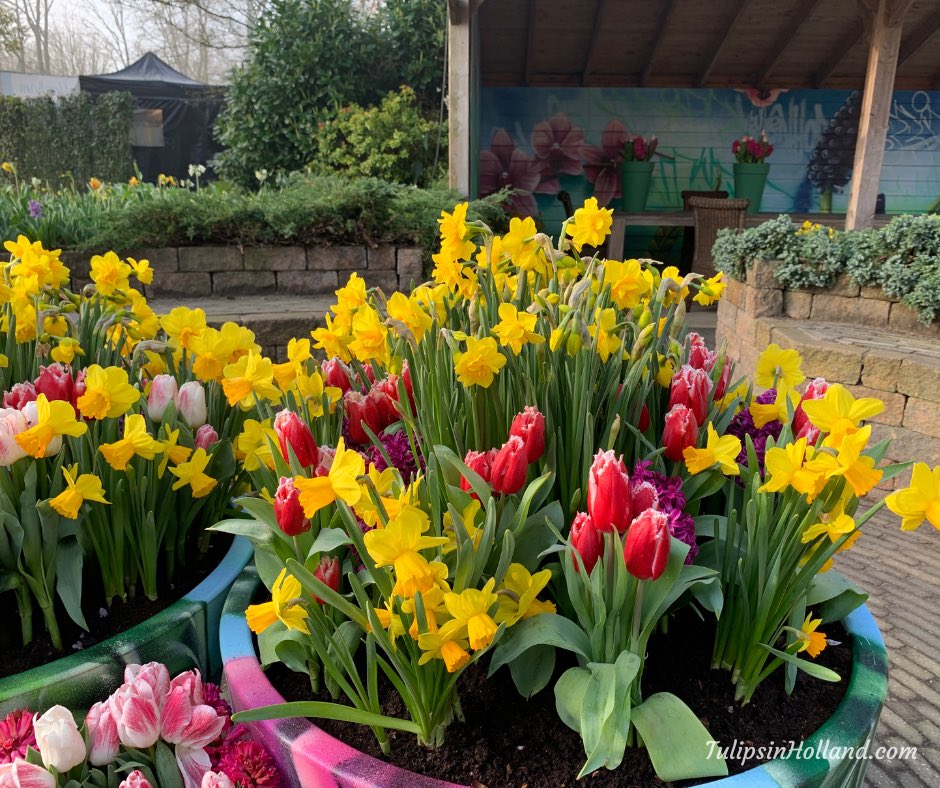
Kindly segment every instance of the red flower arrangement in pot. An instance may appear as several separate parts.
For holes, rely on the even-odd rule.
[[[770,165],[765,161],[775,149],[769,141],[765,132],[761,131],[760,136],[756,138],[746,135],[732,142],[732,152],[736,160],[734,167],[734,189],[736,198],[749,198],[748,213],[759,212],[763,193],[769,172]]]

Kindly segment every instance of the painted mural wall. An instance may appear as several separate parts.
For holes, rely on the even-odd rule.
[[[860,93],[842,90],[803,90],[758,92],[719,89],[487,88],[482,91],[480,133],[479,184],[481,195],[508,184],[522,190],[515,207],[521,213],[536,213],[550,229],[557,227],[564,215],[556,196],[560,189],[570,192],[575,203],[596,193],[600,202],[619,207],[619,150],[627,133],[658,136],[659,145],[647,210],[680,210],[682,190],[721,188],[733,193],[731,142],[737,137],[765,130],[776,149],[768,160],[772,167],[762,203],[762,211],[818,211],[822,190],[831,188],[833,212],[845,212],[858,127]],[[894,96],[881,183],[887,213],[920,212],[936,209],[940,195],[940,91],[897,91]]]

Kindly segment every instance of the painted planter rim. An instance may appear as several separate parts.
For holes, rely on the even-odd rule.
[[[54,668],[59,682],[74,681],[92,667],[94,658],[121,651],[124,644],[137,642],[157,629],[166,629],[175,623],[179,616],[189,611],[192,603],[207,603],[218,596],[235,581],[253,555],[253,547],[249,541],[240,536],[235,538],[219,564],[194,588],[158,613],[126,630],[86,648],[29,670],[0,679],[0,700],[9,695],[26,693],[47,684],[50,669]]]
[[[283,774],[290,774],[292,768],[303,767],[307,779],[300,782],[303,787],[339,784],[364,788],[405,784],[413,788],[467,788],[456,784],[416,774],[370,756],[331,736],[306,719],[292,718],[288,720],[248,723],[254,734],[276,753]],[[806,746],[833,740],[837,746],[864,744],[873,733],[887,695],[887,663],[884,640],[867,605],[863,605],[841,621],[852,641],[852,668],[845,694],[832,716],[803,741]],[[222,616],[220,642],[224,671],[235,711],[284,701],[260,668],[253,638],[245,620],[244,612],[260,582],[253,567],[249,567],[231,590]],[[819,759],[809,765],[800,760],[795,776],[793,763],[782,759],[769,762],[733,776],[701,784],[726,788],[771,788],[805,784],[799,778],[817,770],[816,786],[829,767],[829,760]],[[874,711],[860,721],[859,708],[869,708]],[[323,781],[330,774],[340,777],[339,783]]]

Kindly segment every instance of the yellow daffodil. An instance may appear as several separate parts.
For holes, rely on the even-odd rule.
[[[266,400],[276,403],[280,398],[280,392],[273,383],[273,366],[271,360],[254,352],[250,352],[232,364],[227,365],[223,371],[222,387],[230,407],[238,404],[246,410],[254,406],[257,400]]]
[[[348,349],[348,345],[352,338],[345,326],[339,321],[335,322],[329,313],[325,317],[326,326],[312,330],[311,335],[315,342],[314,347],[323,351],[328,358],[336,357],[345,362],[351,361],[351,355]]]
[[[439,578],[436,571],[420,551],[437,547],[447,542],[446,537],[423,536],[430,526],[428,515],[415,507],[406,507],[383,528],[377,528],[367,532],[363,538],[367,551],[377,567],[392,566],[396,577],[395,594],[407,597],[429,590]]]
[[[825,632],[817,631],[818,626],[822,623],[822,619],[812,619],[811,613],[808,613],[797,637],[797,642],[800,644],[798,648],[797,653],[805,651],[813,658],[817,657],[826,647],[827,643]]]
[[[45,394],[40,393],[36,400],[36,424],[23,432],[16,435],[16,441],[26,454],[39,459],[46,455],[47,450],[56,438],[65,435],[76,437],[83,435],[88,429],[86,423],[76,420],[74,410],[69,402],[59,400],[49,401]]]
[[[802,543],[808,543],[822,536],[827,536],[832,543],[836,542],[844,535],[853,533],[856,529],[855,521],[850,515],[846,514],[841,505],[832,511],[820,514],[820,521],[806,528],[801,537]]]
[[[91,259],[90,277],[99,293],[106,296],[114,294],[116,290],[125,290],[129,288],[129,282],[128,278],[132,270],[131,266],[121,260],[112,250],[103,255],[95,255]]]
[[[445,635],[439,632],[420,634],[419,641],[419,646],[422,651],[422,655],[419,659],[419,664],[423,665],[435,658],[442,659],[448,672],[453,673],[467,665],[471,657],[467,650],[468,644],[466,638],[462,639],[455,638],[453,634]]]
[[[495,579],[490,578],[482,589],[469,588],[458,594],[453,592],[445,594],[444,603],[452,619],[441,627],[441,634],[452,639],[467,637],[471,648],[475,650],[483,649],[489,646],[499,626],[489,612],[498,602],[498,598],[494,591]]]
[[[149,261],[144,259],[138,260],[129,257],[126,261],[132,270],[136,278],[143,284],[152,285],[154,272],[150,265]]]
[[[863,420],[870,418],[884,411],[884,403],[876,398],[865,397],[856,399],[842,384],[832,384],[821,399],[804,401],[803,409],[812,424],[822,432],[827,434],[827,440],[834,446],[838,446],[845,436],[855,433]]]
[[[63,337],[54,348],[50,351],[50,357],[55,361],[66,364],[70,364],[77,355],[84,355],[84,351],[81,347],[79,341],[70,337]]]
[[[672,359],[658,353],[658,368],[656,378],[657,384],[664,388],[670,388],[672,380],[675,374],[675,365]]]
[[[454,359],[455,363],[454,370],[459,381],[466,387],[476,384],[486,389],[492,384],[495,376],[506,363],[507,359],[498,351],[496,340],[490,337],[480,339],[475,337],[468,337],[466,341],[466,351],[454,353]]]
[[[299,581],[282,568],[272,587],[272,598],[270,602],[249,606],[245,612],[248,625],[252,632],[260,634],[277,621],[281,621],[287,629],[309,634],[308,613],[301,602],[302,587]]]
[[[77,399],[77,406],[83,418],[99,420],[107,418],[116,418],[125,414],[140,398],[140,392],[129,383],[128,374],[124,369],[117,367],[103,368],[96,364],[87,368],[85,380],[86,391]]]
[[[740,470],[737,464],[736,459],[741,450],[741,442],[736,436],[726,435],[719,437],[710,421],[707,427],[707,438],[706,447],[701,449],[689,447],[684,450],[683,455],[687,469],[691,474],[695,474],[717,465],[725,475],[731,476],[739,474]]]
[[[389,299],[387,305],[387,311],[390,319],[399,323],[410,333],[416,343],[420,344],[432,323],[432,318],[421,306],[416,298],[406,296],[402,293],[396,292]]]
[[[150,435],[147,430],[146,420],[139,414],[131,414],[125,419],[124,428],[124,435],[122,439],[114,443],[101,445],[100,450],[105,459],[114,470],[124,471],[131,459],[136,455],[151,461],[156,455],[164,451],[164,446]]]
[[[610,297],[620,310],[632,310],[651,294],[654,280],[652,273],[644,268],[638,260],[633,259],[622,262],[610,260],[604,262],[604,281],[610,288]]]
[[[689,290],[688,285],[684,284],[684,277],[680,274],[679,269],[675,266],[667,266],[661,273],[661,282],[672,283],[670,287],[664,288],[663,301],[664,306],[670,306],[676,302],[683,301],[688,296]]]
[[[61,315],[47,315],[43,321],[43,332],[53,337],[63,337],[68,332],[69,324],[65,317]]]
[[[835,476],[843,476],[853,489],[856,495],[860,497],[868,493],[880,480],[883,475],[883,471],[874,468],[875,462],[874,458],[861,454],[867,444],[871,434],[871,425],[866,425],[850,435],[845,436],[839,445],[834,459],[830,460],[831,466],[827,473],[828,478]],[[828,437],[823,445],[828,445]]]
[[[766,388],[775,388],[779,390],[792,390],[806,379],[801,369],[802,358],[796,350],[782,348],[775,343],[771,343],[761,354],[758,359],[754,376],[754,381],[756,385]]]
[[[594,338],[595,349],[602,362],[606,363],[611,356],[619,350],[622,344],[622,338],[619,334],[615,333],[617,324],[617,314],[615,309],[607,308],[602,310],[598,309],[595,314],[595,322],[586,327],[588,334]]]
[[[161,318],[160,323],[170,340],[171,346],[192,350],[192,340],[207,328],[205,311],[201,308],[191,309],[184,307],[177,307]]]
[[[188,461],[169,469],[171,474],[177,477],[177,481],[173,483],[172,489],[177,490],[187,485],[191,486],[193,498],[200,498],[209,494],[218,482],[204,472],[212,458],[203,448],[197,448]]]
[[[546,276],[550,273],[550,267],[541,246],[535,239],[537,229],[534,219],[529,217],[523,218],[514,217],[510,220],[509,231],[501,238],[501,248],[504,253],[508,254],[513,264],[521,270],[534,272]]]
[[[453,213],[449,214],[443,210],[438,221],[440,228],[441,249],[440,254],[451,260],[463,259],[469,260],[475,249],[475,245],[468,239],[468,228],[466,222],[468,203],[464,202],[455,206]]]
[[[476,519],[481,509],[481,502],[473,497],[470,502],[462,511],[460,517],[461,523],[475,551],[478,547],[483,533],[483,526],[476,526]],[[456,530],[451,513],[447,511],[443,517],[444,533],[449,541],[442,550],[445,555],[458,549],[458,540]]]
[[[541,600],[536,599],[551,579],[551,569],[545,569],[532,575],[522,564],[514,563],[509,566],[503,582],[503,587],[499,594],[499,606],[495,616],[496,623],[505,623],[510,626],[523,619],[544,613],[556,613],[555,603]]]
[[[783,447],[774,447],[767,450],[765,457],[765,483],[759,488],[759,492],[779,492],[789,486],[806,495],[813,501],[825,485],[825,475],[822,469],[810,463],[804,464],[807,454],[813,452],[812,447],[808,447],[806,439],[802,438]]]
[[[188,447],[178,444],[180,429],[172,430],[167,423],[163,427],[165,437],[159,440],[162,450],[162,457],[158,469],[158,478],[162,479],[165,473],[167,466],[171,462],[175,465],[179,465],[187,461],[193,450]]]
[[[728,284],[722,281],[724,273],[719,271],[715,276],[708,278],[699,285],[699,292],[693,297],[693,301],[703,306],[710,306],[720,300]]]
[[[85,501],[92,501],[104,504],[110,504],[104,497],[104,492],[100,478],[93,474],[84,474],[78,475],[78,466],[73,464],[70,468],[63,466],[62,470],[68,488],[49,501],[50,506],[61,516],[75,520],[82,505]]]
[[[783,424],[789,424],[791,420],[791,415],[796,409],[800,402],[800,394],[794,390],[779,389],[776,394],[775,401],[771,403],[762,404],[754,400],[750,405],[749,410],[756,427],[761,429],[770,422],[777,421]]]
[[[352,322],[353,341],[349,343],[349,349],[360,362],[378,361],[384,365],[389,364],[389,350],[387,340],[388,331],[377,311],[370,306],[364,305],[357,310]]]
[[[337,500],[341,500],[353,507],[359,500],[362,494],[358,479],[365,471],[364,459],[355,451],[346,449],[343,438],[338,442],[333,460],[327,476],[311,478],[295,477],[295,487],[299,492],[299,500],[304,510],[305,517],[310,518],[318,511]]]
[[[600,208],[596,197],[591,197],[586,200],[581,208],[575,210],[573,218],[566,224],[566,234],[571,237],[574,248],[579,252],[585,246],[597,247],[602,244],[610,232],[612,224],[612,209],[606,208]]]
[[[913,465],[911,481],[909,486],[892,493],[884,500],[888,509],[902,518],[901,528],[906,531],[915,530],[926,520],[940,531],[940,466],[931,469],[926,463],[918,462]]]
[[[274,468],[274,461],[271,446],[278,446],[278,438],[270,419],[260,421],[248,418],[244,421],[242,431],[236,439],[235,444],[236,457],[242,461],[244,469],[250,473],[257,470],[261,467]]]
[[[515,355],[519,355],[524,345],[529,343],[540,344],[545,342],[545,338],[534,331],[537,320],[537,315],[517,310],[512,303],[501,303],[498,308],[500,322],[491,329],[493,334],[499,338],[500,344],[504,347],[509,347]]]

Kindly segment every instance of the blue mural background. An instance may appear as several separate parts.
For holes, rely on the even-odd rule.
[[[618,122],[631,134],[656,135],[660,142],[647,210],[679,210],[682,190],[720,187],[733,193],[731,142],[737,137],[766,131],[775,148],[761,210],[769,212],[818,211],[822,181],[834,181],[832,211],[845,212],[858,123],[859,93],[846,90],[775,90],[767,94],[729,89],[487,88],[482,89],[480,133],[480,190],[482,195],[507,182],[533,194],[518,207],[534,209],[549,230],[556,231],[564,213],[555,195],[560,187],[570,192],[575,203],[594,193],[597,168],[589,169],[590,180],[582,171],[585,161],[611,155],[602,143],[613,139]],[[888,213],[924,212],[936,208],[940,194],[940,91],[896,91],[893,100],[881,184]],[[545,139],[551,130],[567,150],[568,158],[546,155]],[[582,172],[574,174],[573,156],[580,138]],[[539,170],[538,186],[533,186],[532,170]],[[493,176],[503,163],[502,180]],[[562,161],[569,173],[557,172]],[[539,141],[532,132],[541,128]]]

